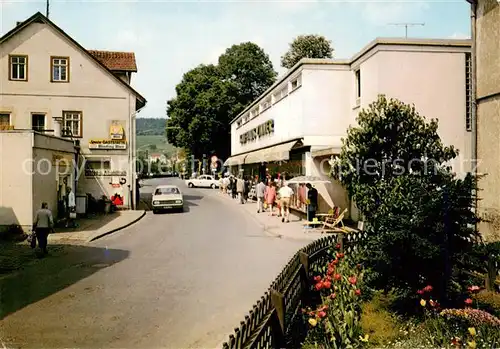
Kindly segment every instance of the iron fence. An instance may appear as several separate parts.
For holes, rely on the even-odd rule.
[[[272,283],[268,290],[252,308],[240,324],[229,337],[228,341],[222,345],[224,349],[299,348],[307,333],[307,327],[299,310],[318,301],[310,291],[311,289],[310,281],[313,277],[312,272],[319,267],[326,265],[330,257],[330,251],[335,244],[340,244],[340,250],[346,253],[352,253],[360,246],[356,243],[367,236],[363,231],[345,234],[333,234],[315,241],[301,249],[294,255],[279,275]]]

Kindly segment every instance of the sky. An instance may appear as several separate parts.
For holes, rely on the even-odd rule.
[[[321,34],[330,39],[335,50],[334,58],[350,58],[376,37],[405,37],[405,28],[391,23],[424,23],[425,25],[408,28],[408,37],[431,38],[470,38],[470,6],[465,0],[445,1],[324,1],[320,0],[298,1],[187,1],[152,1],[148,0],[132,1],[74,1],[50,0],[50,19],[86,48],[91,49],[135,52],[139,72],[132,79],[132,84],[148,101],[147,106],[140,112],[139,117],[166,117],[166,101],[175,96],[175,87],[181,80],[184,73],[200,64],[217,63],[218,56],[232,45],[249,41],[256,42],[270,57],[277,72],[282,75],[285,71],[280,65],[280,58],[287,50],[291,41],[297,36],[303,34]],[[0,30],[1,36],[14,27],[17,21],[25,20],[38,11],[45,13],[46,1],[0,0]]]

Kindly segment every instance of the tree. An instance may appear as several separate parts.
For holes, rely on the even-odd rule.
[[[340,156],[334,168],[334,174],[342,182],[366,219],[367,251],[363,261],[372,271],[372,286],[388,290],[395,288],[403,300],[413,302],[417,290],[428,284],[435,287],[443,302],[448,301],[452,288],[454,267],[478,236],[474,228],[478,220],[473,210],[475,181],[469,174],[463,179],[456,178],[447,163],[458,155],[458,150],[443,145],[437,132],[438,126],[437,120],[426,121],[424,117],[418,114],[414,106],[406,105],[400,101],[379,96],[377,101],[361,112],[357,119],[358,127],[351,127],[343,144]]]
[[[272,68],[272,63],[262,49],[253,43],[245,43],[228,48],[219,59],[219,65],[201,65],[185,74],[182,80],[176,87],[176,97],[167,102],[167,137],[174,146],[183,148],[197,159],[214,154],[223,159],[230,155],[230,122],[244,107],[255,99],[274,83],[276,74]]]
[[[334,50],[331,42],[321,35],[301,35],[296,37],[289,46],[289,50],[281,57],[281,63],[282,67],[289,69],[299,62],[303,58],[332,58]]]

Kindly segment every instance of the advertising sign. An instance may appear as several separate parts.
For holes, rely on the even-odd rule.
[[[124,128],[125,122],[118,120],[112,120],[109,132],[110,138],[112,140],[124,140],[125,138],[125,133]]]
[[[93,139],[89,141],[89,149],[104,150],[123,150],[127,149],[127,142],[124,140],[112,140],[114,139],[107,140],[97,139]]]
[[[95,169],[85,169],[85,176],[90,177],[117,177],[126,176],[127,172],[123,170],[115,170]]]
[[[269,135],[274,133],[274,121],[275,120],[271,119],[248,131],[240,135],[240,143],[242,144],[246,144],[247,142],[256,140],[256,139],[264,136]]]

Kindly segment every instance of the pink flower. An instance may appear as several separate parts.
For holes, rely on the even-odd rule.
[[[482,289],[478,286],[470,286],[469,288],[468,286],[468,291],[471,293],[475,293],[481,290]]]
[[[473,303],[472,299],[468,298],[463,302],[467,305],[471,305]]]
[[[318,282],[315,286],[316,290],[318,290],[318,291],[322,289],[323,288],[323,284],[322,282]]]
[[[355,292],[356,295],[359,296],[361,295],[361,290],[360,289],[356,289]]]
[[[419,290],[418,289],[417,294],[422,295],[424,294],[424,291],[423,290]]]
[[[337,281],[341,280],[341,275],[339,274],[335,274],[334,279]]]
[[[433,289],[434,288],[430,285],[426,286],[423,290],[425,292],[431,292]]]
[[[352,276],[348,278],[348,281],[353,285],[355,285],[357,282],[357,278],[354,276]]]
[[[328,289],[332,288],[331,287],[331,283],[330,281],[327,281],[323,282],[323,288]]]
[[[315,276],[314,279],[314,281],[319,282],[321,279],[321,277],[319,276]]]
[[[318,315],[319,318],[323,318],[327,315],[326,314],[324,311],[319,311],[317,315]]]
[[[336,293],[335,292],[331,294],[330,297],[331,299],[335,299],[336,297]]]

